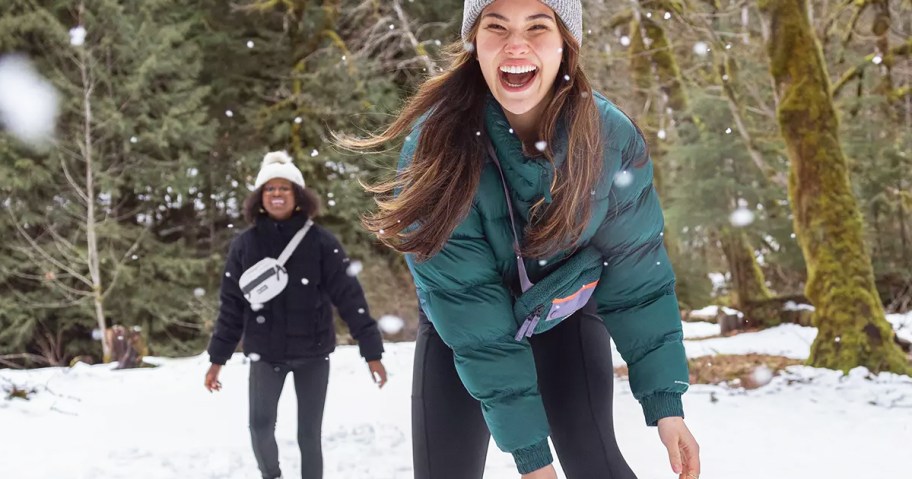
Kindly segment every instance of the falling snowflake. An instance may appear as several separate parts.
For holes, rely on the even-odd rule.
[[[542,140],[541,140],[535,143],[536,150],[537,149],[542,152],[546,151],[547,146],[547,142]]]
[[[199,287],[195,289],[194,289],[193,293],[195,297],[201,297],[205,295],[205,291],[203,288],[199,288]]]
[[[463,42],[463,48],[466,52],[471,53],[475,51],[475,46],[473,43],[469,42],[465,42],[464,44]]]
[[[621,37],[620,36],[620,41],[621,45],[626,47],[630,45],[631,43],[631,39],[629,36],[625,35]]]
[[[753,381],[757,387],[763,386],[767,384],[772,380],[773,376],[773,372],[770,368],[765,365],[760,365],[752,371],[751,377]]]
[[[385,315],[378,319],[378,325],[382,332],[391,335],[396,334],[404,328],[405,324],[404,320],[396,316],[390,315]]]
[[[258,362],[261,358],[259,354],[255,353],[250,353],[248,357],[249,357],[250,360],[254,362]]]
[[[231,110],[226,110],[225,113],[226,116],[230,118],[233,117],[234,114],[233,113]]]
[[[363,269],[363,264],[359,261],[352,261],[346,270],[346,274],[351,277],[357,277]]]
[[[872,62],[877,65],[879,65],[882,63],[883,59],[880,55],[877,55],[872,58]]]
[[[667,134],[666,130],[662,129],[660,129],[657,133],[657,137],[662,140],[664,140],[667,138]]]
[[[365,313],[365,309],[364,308],[360,308],[356,311],[360,314],[364,314]]]
[[[693,49],[694,53],[700,56],[707,56],[710,51],[709,45],[705,42],[700,41],[694,44]]]
[[[614,182],[619,188],[624,188],[632,184],[633,180],[633,176],[630,172],[626,170],[622,170],[615,175]]]
[[[130,142],[134,144],[138,142],[138,138],[136,136],[131,136],[130,141]]]
[[[41,144],[52,137],[59,110],[59,96],[55,88],[36,71],[25,57],[18,55],[0,56],[0,123],[14,136],[28,144]]]
[[[87,32],[83,26],[78,26],[69,30],[70,40],[71,45],[76,46],[83,46]]]
[[[246,43],[247,48],[251,49],[254,48],[254,41],[250,40]]]
[[[309,280],[306,278],[302,278],[301,282],[303,285],[307,285],[309,284]]]
[[[743,227],[749,225],[753,222],[755,218],[755,214],[750,210],[743,206],[741,206],[733,212],[730,216],[730,221],[733,226],[739,227]]]

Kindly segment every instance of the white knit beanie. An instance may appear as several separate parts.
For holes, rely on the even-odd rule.
[[[293,161],[286,151],[276,151],[265,154],[261,168],[257,176],[255,184],[255,189],[259,188],[267,182],[273,179],[278,178],[285,179],[304,188],[305,182],[302,173],[293,163]]]
[[[544,4],[551,8],[563,22],[573,35],[579,45],[582,45],[582,9],[581,0],[539,0]],[[493,3],[496,0],[466,0],[464,4],[464,14],[462,28],[462,38],[465,43],[471,41],[468,37],[478,18],[484,8]]]

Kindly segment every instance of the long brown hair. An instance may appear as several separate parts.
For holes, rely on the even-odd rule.
[[[476,133],[484,130],[484,108],[489,90],[473,51],[458,41],[446,48],[450,63],[443,72],[425,81],[392,123],[381,133],[362,139],[335,134],[337,144],[343,148],[361,150],[377,148],[409,131],[419,118],[425,115],[412,161],[395,179],[364,187],[377,196],[378,211],[363,217],[362,224],[386,245],[400,252],[415,254],[419,260],[425,260],[440,251],[454,230],[470,211],[486,158],[485,140]],[[579,45],[562,22],[558,20],[558,27],[564,42],[563,60],[553,87],[552,97],[541,119],[538,138],[554,139],[561,117],[568,132],[567,156],[550,186],[553,201],[549,206],[542,200],[532,206],[530,223],[526,226],[523,254],[534,258],[547,257],[578,242],[590,218],[594,190],[598,185],[602,171],[601,123],[589,80],[579,64]],[[547,141],[548,146],[542,154],[553,167],[552,141]],[[478,21],[469,37],[474,40],[479,27]]]

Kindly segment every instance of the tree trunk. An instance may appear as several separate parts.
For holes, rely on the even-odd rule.
[[[839,142],[837,118],[823,56],[809,22],[806,2],[790,0],[760,0],[760,8],[769,23],[767,45],[771,71],[778,99],[777,114],[781,132],[785,140],[790,161],[789,194],[794,216],[794,227],[807,264],[808,272],[806,294],[816,308],[814,318],[819,331],[812,346],[809,365],[846,371],[857,366],[864,366],[873,371],[911,372],[908,361],[894,341],[892,327],[885,319],[884,310],[874,285],[873,269],[862,239],[862,217],[851,190],[846,159]]]
[[[631,47],[631,61],[637,85],[642,90],[650,86],[652,75],[656,78],[667,100],[663,108],[653,108],[661,113],[666,107],[670,110],[679,140],[685,144],[693,144],[699,142],[701,134],[700,121],[691,112],[682,74],[673,53],[673,48],[661,24],[653,19],[661,17],[661,12],[665,10],[654,2],[643,0],[642,4],[644,9],[652,9],[651,17],[642,16],[631,22],[633,41]],[[743,297],[754,297],[758,299],[767,299],[770,295],[765,286],[765,279],[751,250],[745,244],[747,239],[743,232],[732,235],[733,241],[740,241],[738,251],[748,250],[748,254],[739,256],[735,264],[729,263],[732,268],[738,267],[756,277],[750,282],[742,285],[739,281],[748,277],[738,274],[733,268],[732,275],[736,290],[741,291]],[[665,243],[673,262],[675,258],[681,255],[673,234],[666,233]],[[661,176],[657,175],[657,189],[662,195],[664,186]],[[748,303],[744,302],[738,306],[743,308]],[[758,283],[763,290],[755,288]]]
[[[722,232],[722,242],[729,265],[736,287],[735,292],[736,296],[735,303],[740,306],[749,301],[759,301],[769,299],[771,295],[765,284],[763,274],[756,260],[754,252],[743,230],[728,228],[724,228]]]
[[[103,359],[104,363],[111,362],[111,351],[110,342],[105,333],[107,331],[103,300],[103,292],[100,261],[96,230],[95,213],[95,186],[94,182],[95,168],[93,160],[91,97],[94,89],[93,80],[88,71],[88,57],[82,49],[80,53],[79,65],[83,89],[83,103],[84,135],[82,147],[82,158],[85,164],[86,237],[87,259],[89,274],[92,284],[91,294],[97,323],[101,336]]]

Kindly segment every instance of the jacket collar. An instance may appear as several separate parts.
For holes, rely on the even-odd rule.
[[[485,110],[485,127],[503,169],[507,184],[517,205],[518,212],[528,222],[528,211],[534,203],[543,198],[550,204],[550,188],[553,176],[552,165],[542,156],[528,157],[523,152],[522,143],[518,137],[511,132],[511,127],[499,103],[489,93]],[[559,168],[566,159],[567,136],[563,118],[559,122],[552,149],[554,150],[554,168]]]

